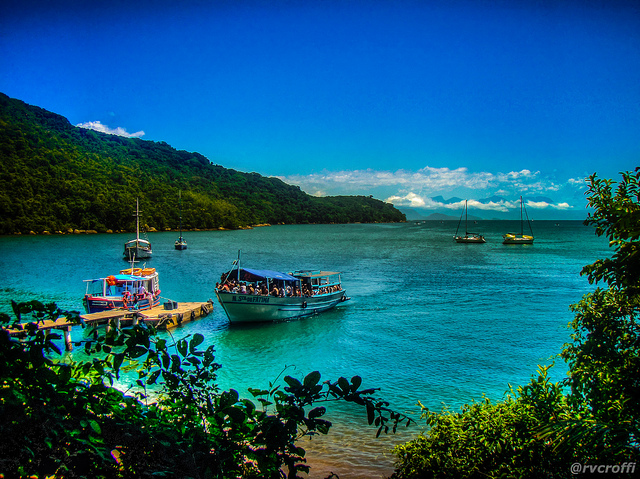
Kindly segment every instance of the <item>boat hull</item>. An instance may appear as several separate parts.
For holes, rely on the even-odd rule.
[[[524,235],[525,236],[512,235],[508,234],[503,237],[503,244],[508,245],[512,245],[510,244],[516,245],[533,244],[534,238],[530,236]]]
[[[477,244],[486,243],[485,237],[481,236],[466,236],[462,237],[458,236],[454,238],[457,243],[462,243]]]
[[[87,295],[83,300],[84,306],[87,313],[93,313],[106,311],[110,311],[115,309],[136,310],[147,310],[160,305],[160,298],[156,297],[150,300],[148,298],[142,299],[136,302],[132,302],[125,305],[122,296],[93,296]]]
[[[126,248],[123,254],[124,259],[128,261],[132,259],[147,259],[152,257],[152,252],[150,249],[131,247],[133,248]]]
[[[332,308],[346,300],[345,291],[341,290],[331,293],[308,297],[282,297],[255,295],[242,294],[216,290],[216,295],[231,323],[268,322],[286,321],[306,317]]]

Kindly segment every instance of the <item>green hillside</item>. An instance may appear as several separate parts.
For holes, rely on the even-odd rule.
[[[178,193],[182,191],[183,227],[189,229],[237,228],[259,224],[281,224],[376,222],[405,222],[405,215],[389,204],[365,196],[313,197],[275,178],[264,177],[256,173],[244,173],[213,164],[201,154],[177,150],[165,143],[110,135],[72,126],[66,118],[0,93],[0,234],[54,231],[77,229],[104,231],[109,230],[131,230],[135,225],[132,213],[139,197],[143,223],[158,230],[178,227]]]

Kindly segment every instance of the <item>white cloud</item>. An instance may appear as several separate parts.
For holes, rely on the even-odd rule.
[[[397,206],[409,206],[414,207],[421,208],[425,206],[425,199],[413,193],[409,193],[403,197],[397,196],[392,196],[386,199],[385,202],[393,204]],[[428,200],[432,203],[435,202]]]
[[[527,201],[526,206],[533,209],[545,209],[549,208],[552,209],[561,210],[574,209],[568,203],[564,202],[556,204],[545,202],[539,202]]]
[[[455,197],[468,199],[469,208],[479,211],[505,213],[520,209],[519,196],[536,197],[536,201],[527,200],[526,207],[534,210],[551,212],[575,210],[566,200],[575,197],[576,188],[584,186],[584,180],[575,178],[559,181],[555,178],[543,176],[540,171],[527,169],[507,172],[472,172],[465,168],[436,168],[428,166],[417,170],[398,169],[394,171],[369,169],[361,170],[324,171],[307,175],[294,175],[278,177],[287,183],[297,185],[310,194],[317,196],[338,195],[371,194],[398,207],[409,207],[421,210],[460,211],[464,205],[464,201],[447,202],[432,200],[441,195],[444,199]],[[479,198],[505,198],[479,202]],[[554,199],[542,199],[547,196]]]
[[[438,202],[428,197],[423,197],[414,193],[409,193],[404,196],[390,196],[384,201],[399,206],[405,206],[417,208],[432,209],[446,209],[454,211],[460,211],[464,206],[465,202],[461,201],[449,203]],[[506,212],[516,207],[519,207],[519,202],[502,201],[496,202],[480,202],[476,200],[468,200],[468,207],[477,210]]]
[[[586,178],[570,178],[567,182],[568,184],[576,186],[583,187],[586,185]]]
[[[383,171],[370,169],[332,172],[328,171],[306,175],[292,175],[278,177],[287,183],[298,185],[305,191],[329,191],[331,195],[340,192],[344,194],[356,194],[360,192],[367,192],[377,188],[391,188],[396,189],[391,196],[405,197],[411,193],[423,196],[430,196],[457,189],[477,191],[492,190],[494,195],[498,191],[506,195],[541,193],[560,190],[564,186],[549,179],[540,177],[540,172],[526,169],[504,173],[478,172],[469,172],[467,168],[462,167],[457,169],[437,168],[427,166],[416,171],[401,169],[394,171]]]
[[[99,121],[92,121],[78,124],[75,126],[82,128],[94,130],[100,132],[124,137],[131,138],[139,138],[145,135],[145,131],[139,131],[135,133],[128,133],[124,128],[120,127],[114,128],[110,128],[106,125],[104,125]]]

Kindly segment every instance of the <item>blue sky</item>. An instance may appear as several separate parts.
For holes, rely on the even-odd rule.
[[[0,92],[67,117],[71,123],[167,143],[176,148],[198,152],[224,167],[278,177],[315,195],[366,194],[426,214],[440,210],[458,216],[461,205],[433,201],[434,196],[467,198],[479,217],[519,217],[518,196],[528,198],[528,212],[533,219],[585,217],[584,178],[592,173],[619,180],[619,173],[640,166],[640,3],[631,1],[508,1],[504,0],[450,1],[262,1],[38,2],[27,0],[5,7],[0,19]],[[477,202],[497,195],[503,201]]]

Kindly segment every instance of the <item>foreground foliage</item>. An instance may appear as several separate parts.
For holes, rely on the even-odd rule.
[[[312,372],[301,380],[286,375],[283,384],[272,385],[268,390],[251,390],[254,400],[242,398],[236,390],[220,391],[215,382],[219,364],[215,363],[213,346],[200,350],[204,337],[198,334],[172,342],[159,337],[153,329],[140,325],[119,331],[114,327],[107,333],[85,343],[85,352],[91,355],[91,360],[71,364],[50,358],[59,351],[53,341],[58,335],[46,335],[36,326],[46,320],[56,320],[63,316],[79,321],[78,313],[59,310],[55,305],[32,301],[25,303],[13,303],[15,318],[2,313],[0,321],[5,327],[22,328],[27,336],[23,342],[12,339],[4,328],[0,332],[0,433],[3,443],[0,453],[0,472],[6,477],[122,478],[129,477],[233,478],[294,478],[310,469],[305,461],[305,450],[296,443],[301,437],[327,433],[332,424],[323,418],[327,408],[319,404],[334,401],[347,401],[365,409],[369,423],[377,426],[378,435],[411,420],[388,409],[389,403],[373,397],[377,389],[363,389],[360,377],[322,382],[320,372]],[[125,370],[137,372],[136,392],[124,392],[111,386]]]
[[[504,400],[494,403],[487,399],[464,406],[460,413],[444,409],[437,413],[422,409],[429,431],[408,443],[394,448],[398,458],[394,478],[464,477],[469,478],[506,477],[529,478],[552,477],[573,477],[572,465],[599,464],[618,465],[636,463],[640,457],[640,327],[637,322],[640,309],[640,167],[633,172],[622,173],[622,181],[614,189],[614,181],[600,179],[594,174],[589,179],[588,202],[594,210],[584,223],[595,227],[597,235],[607,237],[613,250],[612,256],[584,267],[581,273],[592,283],[603,283],[607,286],[585,295],[580,302],[570,306],[576,317],[570,324],[572,343],[564,345],[560,356],[569,366],[568,378],[561,383],[551,383],[547,377],[548,367],[543,367],[527,385],[509,393]],[[631,470],[619,468],[625,478]]]
[[[256,224],[361,223],[405,221],[405,215],[390,204],[366,196],[313,197],[277,178],[265,177],[255,173],[244,173],[213,164],[201,154],[176,150],[166,143],[116,136],[76,127],[64,117],[24,103],[0,93],[0,234],[65,231],[72,229],[104,231],[109,230],[131,230],[135,228],[132,212],[139,197],[143,223],[160,231],[167,228],[178,229],[180,213],[178,197],[182,191],[182,226],[186,229],[236,228]]]

